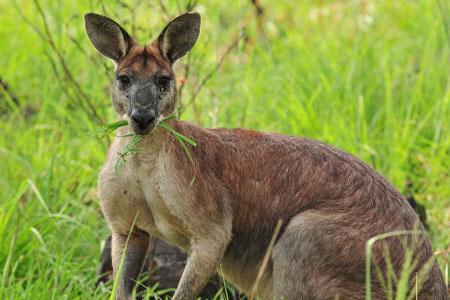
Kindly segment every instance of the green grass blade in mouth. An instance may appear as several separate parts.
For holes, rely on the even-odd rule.
[[[182,134],[175,130],[173,127],[166,123],[162,121],[159,124],[158,122],[158,127],[162,127],[172,133],[179,141],[181,140],[184,142],[186,142],[195,147],[198,144],[193,139]]]
[[[175,118],[175,115],[169,115],[158,122],[157,127],[163,128],[171,133],[177,140],[191,162],[193,166],[195,166],[193,158],[191,153],[189,149],[186,144],[187,143],[194,147],[197,147],[197,142],[190,137],[183,135],[170,125],[166,123],[166,122]],[[141,149],[136,146],[143,138],[143,136],[138,135],[135,133],[130,133],[120,137],[131,137],[130,141],[128,142],[123,151],[118,153],[119,157],[115,164],[115,170],[117,174],[119,167],[125,163],[128,156],[130,155],[137,154]],[[94,133],[101,133],[104,135],[108,134],[116,130],[121,127],[126,126],[129,124],[127,120],[120,120],[115,122],[109,123],[103,126],[97,131]]]
[[[89,135],[95,136],[98,135],[102,137],[103,137],[113,132],[119,128],[122,127],[129,125],[129,124],[127,120],[119,120],[114,122],[106,124],[100,127],[99,129],[88,132],[86,133]]]
[[[165,117],[161,120],[159,121],[162,122],[163,122],[171,120],[176,118],[175,115],[170,115]]]
[[[118,121],[104,125],[103,128],[105,131],[110,132],[114,131],[119,128],[124,126],[128,125],[128,121],[126,120],[120,120]]]

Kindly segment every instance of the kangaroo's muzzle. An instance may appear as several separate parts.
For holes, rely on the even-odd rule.
[[[131,123],[132,126],[134,131],[138,134],[142,135],[146,134],[152,130],[156,124],[156,115],[154,111],[150,110],[151,111],[143,112],[135,111],[130,115]]]

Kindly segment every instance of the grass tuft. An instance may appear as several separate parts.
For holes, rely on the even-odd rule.
[[[377,275],[386,294],[387,299],[394,300],[393,296],[395,293],[395,300],[401,300],[412,299],[418,292],[423,282],[426,278],[433,263],[433,257],[431,257],[418,273],[413,274],[413,270],[416,265],[416,261],[413,260],[413,246],[409,248],[405,246],[405,257],[399,279],[397,276],[393,268],[392,261],[386,248],[385,252],[386,274],[382,274],[379,268],[377,270]],[[389,232],[372,237],[366,243],[365,255],[366,253],[365,279],[366,289],[365,300],[372,300],[372,294],[371,290],[372,282],[371,274],[372,248],[376,242],[389,238],[410,235],[414,236],[421,235],[426,235],[426,233],[422,231],[416,230],[411,231],[407,230],[397,231]],[[414,275],[415,283],[413,290],[410,290],[409,284],[411,280],[411,275]],[[397,286],[395,290],[393,290],[393,285]],[[387,276],[385,281],[383,277],[383,275]]]
[[[191,138],[184,135],[179,132],[174,128],[166,122],[175,118],[174,114],[161,119],[156,126],[156,128],[162,128],[170,132],[179,143],[183,149],[193,166],[196,167],[190,151],[186,145],[187,143],[196,148],[197,144],[198,143]],[[119,152],[119,157],[115,164],[115,170],[117,174],[119,167],[125,163],[128,156],[137,154],[141,149],[136,146],[144,137],[135,133],[130,133],[122,137],[131,137],[130,141],[126,145],[122,152]],[[108,134],[120,128],[128,125],[128,121],[124,120],[120,120],[115,122],[104,125],[97,133],[104,134]],[[190,183],[191,186],[195,178],[195,176]]]

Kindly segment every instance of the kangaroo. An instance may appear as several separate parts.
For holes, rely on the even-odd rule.
[[[278,220],[282,220],[281,230],[270,253],[270,259],[257,290],[259,299],[365,299],[365,245],[368,239],[379,234],[399,230],[424,230],[412,208],[396,189],[374,170],[353,156],[322,143],[304,138],[240,129],[205,129],[184,121],[170,120],[169,124],[183,135],[190,136],[199,144],[195,147],[187,145],[192,157],[192,162],[171,133],[157,125],[161,118],[173,113],[176,103],[176,82],[172,65],[192,49],[199,35],[201,19],[198,13],[185,13],[168,23],[156,40],[144,46],[139,45],[118,23],[104,16],[91,13],[85,15],[86,31],[94,47],[117,64],[113,86],[112,104],[117,113],[128,121],[129,125],[120,129],[109,150],[108,156],[99,176],[99,194],[102,211],[112,232],[112,259],[114,274],[118,273],[122,255],[125,255],[115,299],[132,299],[135,282],[142,268],[152,235],[165,240],[188,254],[186,265],[173,298],[177,300],[194,300],[219,266],[224,277],[247,295],[252,289]],[[419,293],[419,299],[448,299],[446,287],[427,238],[421,235],[415,238],[414,255],[416,273],[430,261],[431,265]],[[395,237],[374,244],[373,262],[385,272],[384,254],[388,252],[394,270],[400,273],[405,256],[405,240]],[[131,138],[126,134],[131,131],[143,136],[138,146],[141,150],[132,156],[115,172],[115,166],[119,153]],[[373,266],[372,275],[372,298],[385,299],[385,292]],[[412,244],[412,237],[407,237],[408,245]]]

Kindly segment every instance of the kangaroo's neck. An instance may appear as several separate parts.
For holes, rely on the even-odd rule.
[[[169,133],[166,129],[159,127],[154,128],[149,134],[141,136],[134,135],[130,126],[126,126],[119,128],[116,132],[116,136],[111,146],[109,155],[111,160],[114,160],[116,165],[120,168],[131,169],[131,170],[145,165],[150,168],[155,164],[160,152],[164,149]]]

